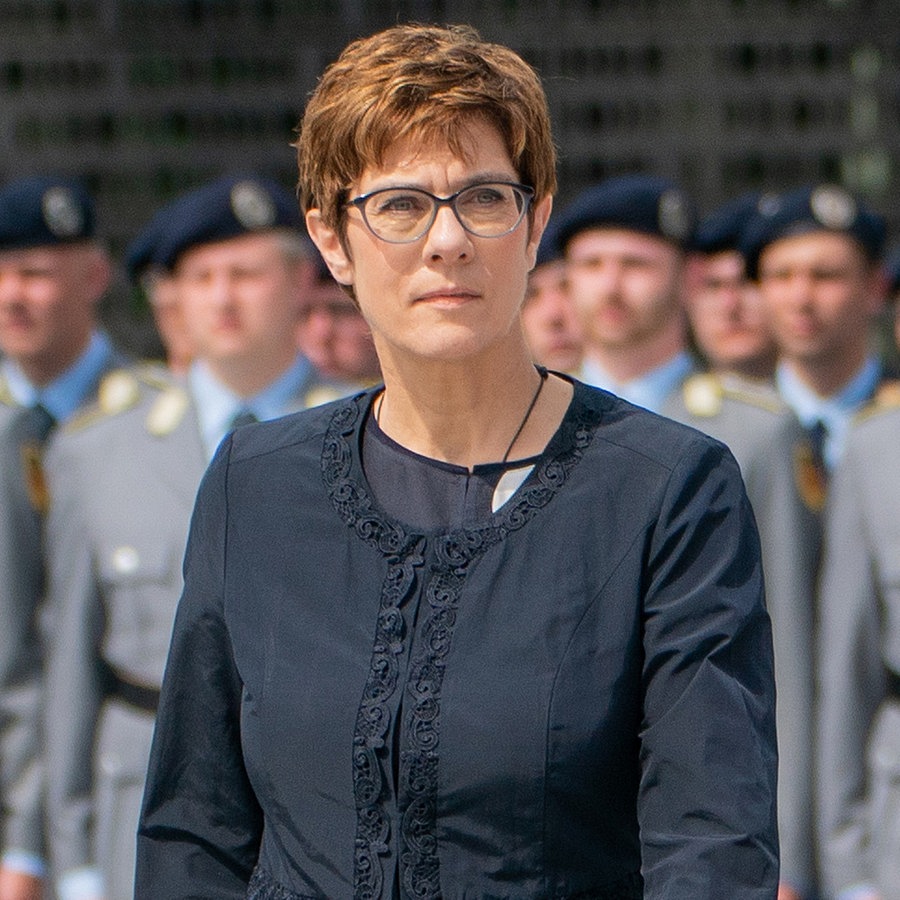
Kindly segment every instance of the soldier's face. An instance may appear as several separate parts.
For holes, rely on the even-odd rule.
[[[572,298],[583,324],[587,347],[625,349],[642,344],[668,329],[674,318],[682,316],[683,278],[682,256],[679,250],[667,241],[632,231],[610,228],[598,228],[584,231],[570,240],[566,249],[569,284]]]
[[[295,352],[295,330],[298,322],[300,298],[310,267],[293,261],[285,252],[280,236],[272,232],[247,235],[191,248],[180,257],[174,271],[174,281],[195,355],[214,364],[232,361],[252,362],[256,358],[264,365],[290,358]]]
[[[370,329],[359,309],[340,286],[333,282],[319,282],[304,296],[301,308],[301,322],[298,331],[298,340],[301,350],[319,372],[336,379],[357,382],[373,381],[379,377],[379,365]]]
[[[877,268],[870,263],[856,242],[844,234],[821,231],[787,237],[779,240],[764,249],[759,262],[759,282],[764,304],[781,352],[788,358],[808,361],[827,360],[831,355],[844,353],[866,341],[872,318],[881,306],[881,284]]]
[[[743,257],[736,251],[724,251],[720,253],[692,258],[689,268],[687,307],[691,328],[698,346],[714,367],[727,367],[745,362],[774,356],[774,338],[763,309],[757,285],[746,278]]]
[[[42,247],[0,252],[0,350],[20,364],[28,375],[39,382],[52,378],[73,362],[86,345],[93,324],[95,305],[109,283],[110,272],[105,253],[90,244],[58,247]]]
[[[569,294],[566,264],[561,260],[555,260],[536,267],[529,276],[525,302],[522,309],[522,319],[527,342],[534,358],[539,363],[557,371],[574,372],[580,367],[583,346],[580,322]]]

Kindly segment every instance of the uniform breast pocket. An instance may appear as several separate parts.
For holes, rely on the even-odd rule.
[[[154,680],[161,677],[169,642],[175,612],[182,588],[181,566],[183,547],[173,541],[155,543],[134,541],[111,544],[102,549],[99,562],[105,621],[103,643],[103,654],[107,661],[137,675]]]

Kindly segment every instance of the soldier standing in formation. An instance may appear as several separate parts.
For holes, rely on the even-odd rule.
[[[189,327],[195,357],[184,382],[174,380],[166,369],[146,366],[112,373],[105,381],[99,403],[65,428],[47,454],[46,466],[52,501],[47,528],[48,599],[55,623],[47,661],[48,698],[46,719],[50,845],[60,900],[92,897],[119,900],[131,898],[135,835],[154,717],[175,608],[181,589],[181,564],[195,492],[205,468],[224,434],[244,421],[272,418],[339,395],[337,389],[321,381],[296,348],[296,330],[303,293],[315,278],[312,250],[300,233],[296,201],[276,185],[258,178],[226,177],[193,192],[172,204],[152,253],[154,262],[170,272]]]
[[[688,283],[686,309],[692,336],[697,349],[712,371],[742,379],[744,389],[755,384],[770,391],[774,389],[771,383],[777,356],[777,345],[763,310],[757,286],[747,277],[745,262],[738,245],[742,232],[755,213],[761,198],[753,192],[723,205],[701,221],[692,241],[692,252],[688,265]]]
[[[811,435],[815,464],[821,468],[823,478],[817,501],[823,504],[825,480],[840,459],[847,429],[854,414],[873,398],[883,378],[882,366],[871,349],[872,325],[884,302],[883,277],[880,261],[885,239],[885,226],[882,219],[841,188],[827,184],[801,188],[763,203],[741,238],[749,275],[758,282],[768,318],[780,349],[775,378],[779,392]]]
[[[48,504],[41,459],[45,442],[56,425],[70,420],[84,405],[94,400],[103,374],[122,361],[97,325],[97,305],[110,284],[112,263],[96,236],[93,201],[81,184],[73,180],[35,177],[10,183],[0,190],[0,409],[1,495],[0,506],[0,712],[0,794],[2,849],[0,899],[19,900],[39,897],[45,874],[42,802],[44,772],[40,739],[42,693],[39,608],[43,593],[40,520]]]
[[[669,180],[647,176],[630,176],[608,180],[585,191],[563,210],[555,225],[555,241],[564,255],[571,298],[583,324],[584,360],[577,375],[582,381],[608,390],[640,406],[659,413],[696,365],[688,351],[683,305],[685,252],[694,228],[694,212],[685,194]]]
[[[900,893],[900,661],[900,462],[896,449],[900,440],[900,396],[885,394],[851,425],[845,453],[830,486],[820,593],[820,640],[818,660],[821,686],[817,748],[819,795],[819,817],[824,881],[830,897],[840,900],[899,900]]]

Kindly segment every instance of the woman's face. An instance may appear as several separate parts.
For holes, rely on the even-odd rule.
[[[362,312],[368,322],[383,366],[411,358],[451,361],[470,359],[501,347],[523,347],[519,311],[525,294],[527,274],[534,264],[536,250],[550,211],[550,197],[535,205],[533,228],[525,217],[511,233],[498,237],[476,237],[465,230],[449,206],[441,207],[428,233],[408,244],[391,244],[376,237],[367,227],[358,208],[347,211],[346,252],[333,232],[323,227],[314,210],[308,215],[310,230],[338,281],[352,285]],[[351,198],[389,187],[416,187],[443,198],[471,185],[489,181],[519,181],[498,130],[486,123],[474,120],[464,131],[465,158],[456,157],[444,143],[402,140],[390,148],[381,167],[366,169],[348,192]]]

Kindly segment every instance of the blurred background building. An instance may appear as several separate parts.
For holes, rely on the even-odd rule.
[[[122,249],[162,200],[224,171],[243,169],[269,174],[290,186],[294,181],[293,131],[318,74],[350,38],[405,20],[472,23],[487,37],[517,48],[542,74],[549,97],[560,154],[560,202],[591,181],[622,172],[650,171],[675,177],[692,191],[703,211],[749,188],[783,189],[810,180],[832,179],[865,195],[892,223],[892,237],[900,234],[900,4],[895,0],[355,0],[0,0],[0,179],[40,172],[83,174],[98,198],[100,223],[116,251]]]

